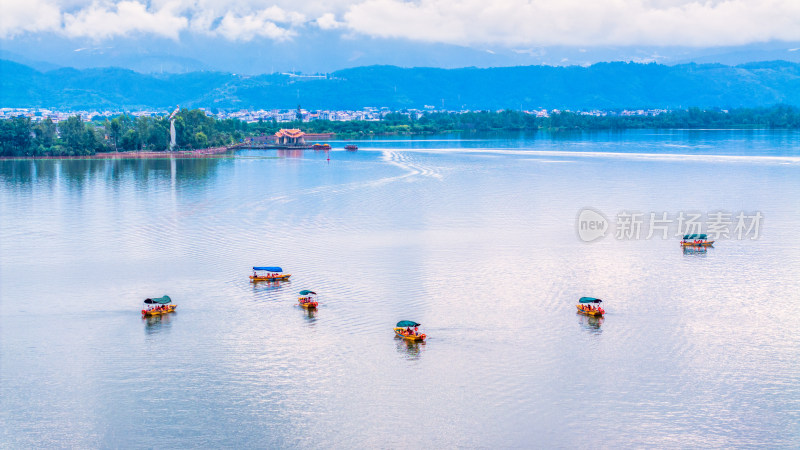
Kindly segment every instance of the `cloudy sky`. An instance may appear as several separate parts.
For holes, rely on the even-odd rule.
[[[723,52],[719,50],[763,48],[791,52],[800,40],[800,0],[361,0],[149,0],[0,0],[0,43],[5,52],[60,64],[69,61],[64,52],[104,55],[123,60],[126,54],[185,57],[216,69],[235,69],[233,54],[241,53],[240,65],[255,53],[277,65],[296,64],[303,60],[290,55],[302,51],[316,59],[320,71],[329,67],[393,62],[386,53],[399,53],[396,64],[415,65],[414,54],[424,66],[442,59],[442,65],[479,65],[492,64],[492,55],[502,55],[507,65],[520,62],[582,63],[580,54],[594,55],[593,59],[676,59],[678,55],[705,55]],[[303,64],[307,71],[314,64]]]

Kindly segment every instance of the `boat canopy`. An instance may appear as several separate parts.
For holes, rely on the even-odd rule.
[[[420,325],[421,324],[412,321],[404,320],[399,322],[396,325],[396,327],[415,327]]]
[[[149,298],[145,299],[144,302],[146,304],[169,304],[171,303],[171,299],[169,296],[165,295],[162,297],[153,299]]]
[[[316,292],[309,290],[303,290],[298,293],[301,295],[307,295],[311,294],[316,295]]]
[[[253,270],[260,271],[283,272],[282,268],[280,267],[253,267]]]
[[[601,300],[596,298],[588,297],[582,297],[579,299],[579,303],[583,304],[590,303],[599,303],[603,301]]]
[[[692,240],[697,239],[706,240],[707,238],[707,234],[687,234],[683,236],[684,241],[685,240]]]

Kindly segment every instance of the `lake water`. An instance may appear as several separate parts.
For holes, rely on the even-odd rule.
[[[452,136],[357,141],[358,152],[245,151],[219,159],[0,161],[0,447],[487,447],[800,447],[800,238],[800,133],[758,131],[635,131],[622,133]],[[650,213],[716,213],[761,215],[759,239],[721,239],[707,252],[682,252],[676,236],[646,238]],[[612,225],[607,236],[587,244],[578,237],[576,217],[587,206],[604,215]],[[179,306],[175,314],[145,321],[139,316],[143,298],[166,294]],[[424,344],[408,344],[393,337],[392,325],[403,318],[418,321],[430,339]],[[253,265],[279,265],[292,275],[290,283],[249,283]],[[618,214],[644,213],[641,239],[617,239]],[[581,295],[603,298],[607,316],[599,321],[576,314],[575,303]],[[315,314],[297,307],[298,290],[318,291],[321,306]]]

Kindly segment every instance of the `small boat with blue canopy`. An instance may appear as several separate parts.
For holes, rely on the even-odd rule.
[[[303,290],[299,292],[298,302],[303,308],[310,309],[317,308],[318,304],[317,297],[317,293],[313,291],[309,290]]]
[[[173,304],[170,297],[166,295],[159,298],[148,298],[144,300],[145,307],[141,310],[143,317],[156,316],[174,312],[177,306],[178,305]]]
[[[715,241],[709,241],[707,234],[686,234],[680,242],[683,247],[712,247]]]
[[[576,305],[579,313],[591,316],[603,316],[604,311],[600,304],[603,301],[600,299],[589,297],[580,297],[578,305]]]
[[[261,266],[257,267],[253,267],[253,275],[249,277],[252,282],[263,281],[283,281],[288,280],[291,274],[284,274],[281,267],[273,266]]]
[[[426,338],[426,334],[419,332],[418,328],[420,324],[413,321],[404,320],[397,323],[393,329],[397,337],[407,340],[412,341],[424,341]]]

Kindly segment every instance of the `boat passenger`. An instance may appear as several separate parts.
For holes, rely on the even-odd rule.
[[[414,335],[419,335],[418,328],[418,326],[415,326],[414,329]]]
[[[405,334],[410,336],[412,333],[411,329],[409,328],[411,327],[407,327],[406,331],[405,329]]]

